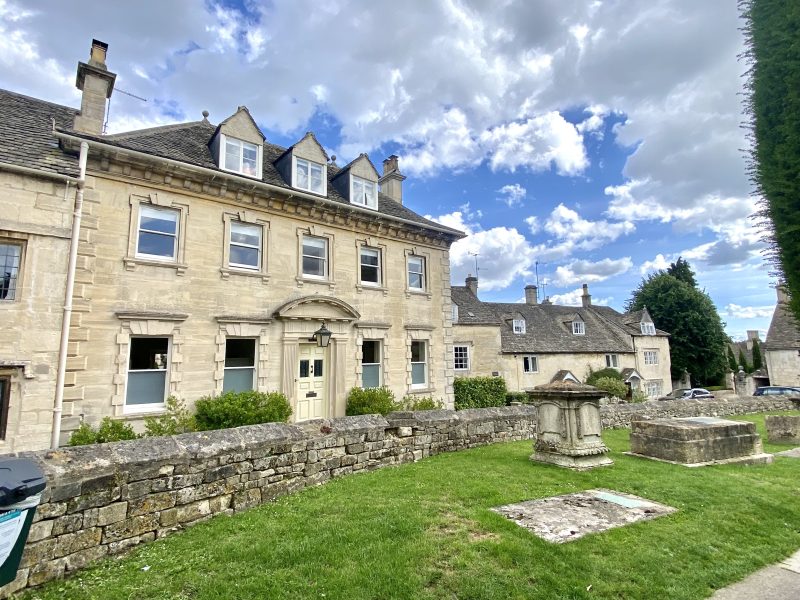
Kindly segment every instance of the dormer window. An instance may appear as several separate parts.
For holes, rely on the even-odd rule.
[[[640,325],[642,335],[655,335],[656,333],[655,327],[654,323],[650,322],[641,322]]]
[[[325,174],[326,166],[315,162],[295,157],[294,180],[293,187],[322,195],[326,195]]]
[[[373,209],[377,209],[377,184],[351,174],[351,196],[350,194],[351,203],[364,206]]]
[[[526,324],[524,319],[513,319],[512,324],[512,329],[515,334],[526,334]]]
[[[585,335],[585,323],[582,321],[572,321],[572,331],[573,335]]]
[[[261,163],[260,159],[261,149],[258,145],[234,138],[223,136],[224,140],[224,151],[222,168],[228,171],[236,172],[249,177],[260,178],[260,167]]]

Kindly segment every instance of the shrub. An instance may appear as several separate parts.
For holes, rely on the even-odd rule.
[[[621,399],[627,397],[627,387],[623,381],[610,377],[600,377],[592,384],[599,389],[604,391],[610,395]]]
[[[394,411],[403,409],[403,404],[396,401],[393,392],[386,387],[364,389],[355,387],[350,390],[347,398],[346,411],[346,415],[351,416],[369,414],[378,414],[385,415]]]
[[[195,426],[194,418],[186,407],[183,401],[171,395],[166,401],[166,412],[157,416],[148,416],[144,418],[145,426],[145,436],[165,436],[195,431]]]
[[[417,397],[410,395],[406,395],[402,402],[404,410],[414,411],[433,410],[442,409],[444,405],[441,400],[436,400],[431,396]]]
[[[649,399],[643,390],[638,389],[633,392],[631,402],[634,403],[640,403],[645,402]]]
[[[454,382],[455,410],[461,410],[471,408],[479,408],[505,405],[507,392],[505,380],[500,377],[457,377]]]
[[[616,368],[608,367],[594,372],[591,368],[585,382],[587,385],[591,385],[597,387],[596,380],[603,378],[611,378],[619,381],[623,381],[623,378],[620,372]]]
[[[73,432],[68,443],[72,446],[86,445],[98,443],[105,443],[126,440],[133,440],[139,437],[130,425],[120,420],[115,420],[108,417],[104,417],[96,431],[87,423],[81,423],[78,429]]]
[[[506,404],[509,405],[513,402],[517,402],[525,404],[529,402],[528,394],[525,392],[506,392]]]
[[[201,431],[227,428],[271,422],[287,422],[292,412],[288,401],[284,394],[277,392],[265,393],[251,390],[239,392],[228,392],[216,397],[203,397],[196,402],[196,414],[194,418],[197,430]]]

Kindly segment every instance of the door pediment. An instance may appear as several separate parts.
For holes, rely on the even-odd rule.
[[[291,320],[322,320],[331,322],[340,321],[357,321],[361,315],[349,304],[335,297],[318,295],[306,296],[289,301],[278,308],[274,314],[275,318]]]

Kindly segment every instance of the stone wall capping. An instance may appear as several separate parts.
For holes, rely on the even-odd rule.
[[[181,434],[173,437],[174,440],[188,456],[193,461],[200,459],[215,457],[225,453],[244,451],[244,442],[237,428]]]

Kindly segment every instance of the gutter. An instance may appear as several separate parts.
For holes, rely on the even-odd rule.
[[[15,172],[22,174],[35,176],[53,179],[67,183],[78,183],[79,179],[74,177],[69,176],[53,172],[43,171],[29,167],[21,166],[3,162],[0,162],[0,170]]]
[[[367,215],[374,219],[377,216],[384,219],[455,236],[459,239],[466,237],[465,233],[451,228],[421,223],[409,219],[388,215],[349,204],[345,206],[341,203],[301,191],[283,187],[244,177],[190,164],[172,159],[152,155],[138,151],[122,148],[99,141],[87,139],[58,131],[54,128],[53,133],[57,138],[83,144],[86,143],[93,147],[127,155],[151,162],[160,163],[191,171],[208,176],[211,176],[269,191],[299,197],[342,209],[346,206],[349,210]]]
[[[59,441],[61,430],[61,419],[63,403],[65,377],[72,309],[72,300],[74,288],[82,211],[89,145],[86,141],[82,141],[80,145],[79,166],[79,176],[76,181],[76,190],[70,244],[70,249],[65,290],[65,297],[59,351],[59,358],[55,394],[51,440],[51,448],[56,450],[59,446]]]

